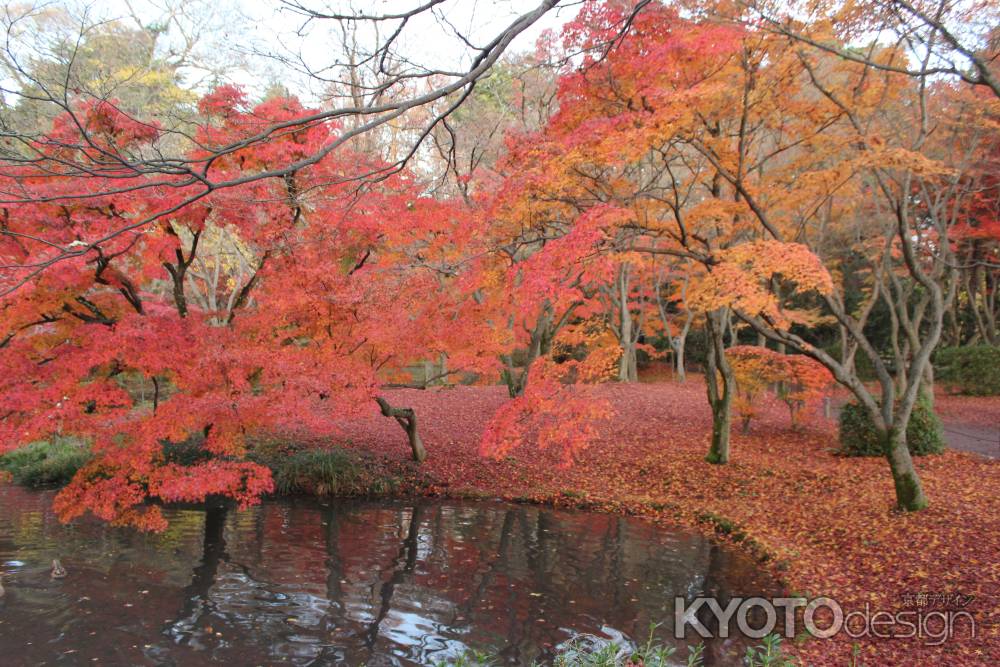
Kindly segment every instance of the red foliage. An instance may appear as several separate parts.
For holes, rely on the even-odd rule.
[[[618,352],[611,350],[610,359],[606,348],[591,353],[583,362],[571,361],[557,364],[547,359],[540,360],[531,367],[528,383],[523,394],[499,407],[487,426],[479,448],[482,454],[495,458],[507,456],[517,447],[530,442],[540,449],[551,449],[561,452],[560,467],[568,467],[599,433],[601,425],[612,417],[611,407],[592,383],[606,378]]]
[[[460,261],[482,252],[472,217],[463,203],[432,200],[423,194],[422,184],[405,172],[385,177],[359,201],[353,175],[386,167],[370,157],[343,149],[282,179],[257,180],[207,193],[180,178],[158,182],[127,170],[124,153],[156,140],[156,128],[131,120],[108,102],[86,107],[78,114],[105,145],[82,145],[73,121],[61,116],[41,145],[44,158],[32,167],[3,172],[10,189],[21,188],[40,201],[8,208],[0,264],[43,264],[53,254],[53,245],[109,237],[100,246],[73,260],[56,263],[0,302],[0,448],[7,449],[60,433],[85,440],[96,458],[59,496],[60,515],[67,520],[88,511],[115,523],[162,530],[163,520],[147,501],[197,501],[218,493],[248,504],[272,488],[267,470],[244,460],[247,436],[260,431],[320,435],[331,432],[337,418],[354,414],[374,400],[382,381],[415,361],[448,355],[449,368],[457,372],[495,370],[499,343],[473,293],[481,287],[474,264],[463,274]],[[251,109],[240,90],[227,86],[206,97],[200,107],[207,117],[197,132],[201,145],[228,146],[270,127],[270,139],[230,151],[210,163],[213,178],[233,181],[313,155],[334,138],[330,126],[273,128],[309,113],[294,99],[271,99]],[[93,162],[92,199],[65,198],[68,178],[59,176],[67,150],[76,162]],[[185,441],[199,447],[209,462],[183,466],[169,458],[163,444]],[[113,235],[128,223],[173,207],[181,208],[153,224]],[[25,277],[5,272],[3,289]],[[189,155],[195,165],[209,154],[196,150]]]

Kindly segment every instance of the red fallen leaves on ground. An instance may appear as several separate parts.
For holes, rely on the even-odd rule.
[[[935,410],[944,421],[994,428],[1000,430],[1000,396],[976,396],[954,395],[938,391],[935,398]]]
[[[392,392],[392,403],[416,408],[429,457],[421,469],[439,485],[431,492],[538,501],[644,515],[655,520],[697,524],[710,514],[732,521],[745,536],[743,542],[771,556],[762,566],[784,581],[790,593],[834,597],[846,611],[859,610],[913,611],[907,596],[960,593],[975,598],[965,609],[975,615],[977,636],[970,641],[962,625],[956,639],[934,647],[912,639],[861,640],[857,665],[1000,664],[1000,636],[997,624],[1000,572],[1000,522],[996,502],[1000,473],[997,463],[974,455],[954,452],[919,459],[917,464],[932,504],[928,510],[904,516],[894,511],[892,482],[885,460],[836,457],[834,425],[819,418],[799,432],[789,428],[786,406],[774,400],[763,405],[749,435],[733,434],[732,462],[724,466],[706,464],[710,418],[700,377],[683,384],[608,384],[598,388],[615,412],[592,444],[579,451],[571,468],[559,467],[563,455],[555,448],[524,445],[498,461],[478,455],[480,438],[494,412],[508,401],[504,387],[478,387]],[[373,412],[369,417],[348,423],[344,435],[352,446],[402,460],[408,455],[405,436],[396,423]],[[852,665],[852,640],[841,632],[835,639],[786,644],[809,665]]]

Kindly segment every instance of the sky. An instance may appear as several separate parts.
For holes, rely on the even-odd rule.
[[[96,4],[70,5],[76,12],[85,11],[104,19],[140,20],[146,24],[163,22],[166,6],[189,2],[191,18],[188,26],[199,26],[202,56],[208,61],[239,60],[241,65],[227,69],[226,78],[248,88],[262,90],[276,81],[306,99],[318,93],[316,81],[296,73],[273,56],[296,62],[322,74],[336,60],[337,38],[330,30],[339,29],[329,21],[306,21],[301,14],[278,0],[103,0]],[[459,32],[475,46],[487,42],[520,15],[535,8],[541,0],[448,0],[441,5],[409,22],[399,38],[400,51],[417,64],[435,68],[458,69],[469,64],[472,51],[455,32]],[[397,13],[423,4],[424,0],[296,0],[308,8],[324,12],[353,13]],[[529,51],[544,30],[558,31],[579,10],[580,0],[563,0],[564,7],[554,9],[514,41],[511,51]],[[175,24],[167,35],[178,44],[182,38]],[[362,39],[372,40],[371,25],[366,24]],[[382,28],[384,36],[399,24],[394,22]],[[189,76],[193,81],[204,77],[204,73],[192,71]]]

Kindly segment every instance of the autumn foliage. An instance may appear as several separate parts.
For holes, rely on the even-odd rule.
[[[374,398],[382,375],[420,358],[435,357],[447,350],[454,369],[483,370],[495,365],[488,332],[476,335],[473,316],[460,331],[449,322],[476,309],[457,281],[441,281],[457,252],[468,253],[476,243],[455,206],[421,196],[418,182],[401,173],[364,193],[363,201],[344,175],[360,166],[380,167],[361,155],[340,154],[282,180],[255,181],[200,197],[108,166],[101,146],[83,146],[70,123],[57,119],[51,136],[39,142],[49,167],[57,172],[60,153],[71,150],[95,163],[95,196],[87,201],[59,201],[60,179],[29,167],[8,176],[50,203],[29,203],[8,209],[5,257],[25,260],[44,255],[29,239],[42,230],[55,243],[71,245],[76,238],[104,235],[160,206],[178,206],[174,215],[114,236],[95,253],[58,264],[37,275],[4,302],[2,445],[4,449],[65,432],[83,438],[96,457],[59,496],[58,507],[64,519],[89,511],[109,521],[156,529],[164,526],[155,502],[196,501],[218,493],[250,504],[272,488],[268,470],[244,460],[248,436],[263,432],[322,434],[331,432],[331,414],[349,415]],[[201,101],[206,120],[198,138],[204,145],[235,140],[305,111],[295,100],[272,99],[251,108],[238,90],[224,87]],[[214,162],[211,168],[232,181],[321,149],[331,130],[319,127],[295,131]],[[128,121],[109,104],[99,104],[84,114],[94,131],[118,149],[138,149],[155,138],[156,128]],[[165,459],[164,445],[194,439],[208,459],[191,466]],[[471,335],[480,346],[472,350],[463,342]]]
[[[743,422],[744,431],[749,430],[750,421],[757,415],[757,403],[772,386],[777,397],[788,406],[792,427],[798,426],[801,415],[808,408],[815,409],[817,402],[831,391],[834,383],[829,371],[820,364],[805,356],[784,354],[757,346],[735,346],[727,350],[737,383],[737,396],[735,406]]]
[[[246,507],[275,489],[269,470],[249,456],[262,438],[325,445],[349,441],[396,460],[405,458],[404,429],[416,461],[439,481],[429,490],[559,501],[568,493],[598,507],[694,521],[727,516],[788,571],[790,585],[861,602],[939,581],[987,595],[979,567],[995,555],[996,515],[989,492],[996,472],[985,462],[951,453],[915,465],[904,435],[918,396],[933,397],[935,347],[1000,342],[999,96],[990,96],[984,75],[900,69],[913,55],[905,43],[872,42],[865,54],[832,46],[868,38],[876,12],[871,3],[815,3],[832,16],[786,25],[750,18],[748,3],[634,3],[586,1],[558,38],[547,33],[536,51],[552,58],[547,101],[532,123],[511,121],[502,110],[529,105],[524,88],[500,101],[495,144],[473,147],[467,169],[455,166],[461,118],[438,118],[452,144],[439,163],[415,147],[408,164],[397,145],[373,148],[362,134],[364,114],[331,117],[285,94],[258,100],[234,85],[221,85],[192,106],[191,128],[175,158],[162,158],[168,138],[160,124],[126,114],[115,100],[74,97],[50,125],[6,152],[0,172],[0,453],[59,436],[81,444],[93,457],[56,499],[64,521],[89,513],[115,524],[162,531],[161,505],[225,496]],[[845,461],[829,454],[834,438],[817,409],[836,381],[864,412],[886,461]],[[689,384],[638,386],[641,364],[670,356],[682,380],[687,357],[701,374]],[[895,660],[903,649],[885,642],[870,648],[872,659]],[[742,418],[744,433],[731,437],[731,413]],[[793,432],[774,411],[786,405]],[[448,104],[473,97],[471,85]]]

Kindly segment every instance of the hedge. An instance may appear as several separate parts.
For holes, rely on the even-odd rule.
[[[853,401],[844,406],[840,412],[839,425],[840,454],[847,456],[882,456],[886,454],[884,441],[879,435],[866,409]],[[945,445],[941,423],[927,400],[921,397],[914,406],[906,433],[907,445],[912,455],[918,456],[943,453]]]
[[[987,345],[955,347],[942,348],[937,351],[934,358],[935,380],[952,392],[973,395],[1000,395],[1000,347]]]

